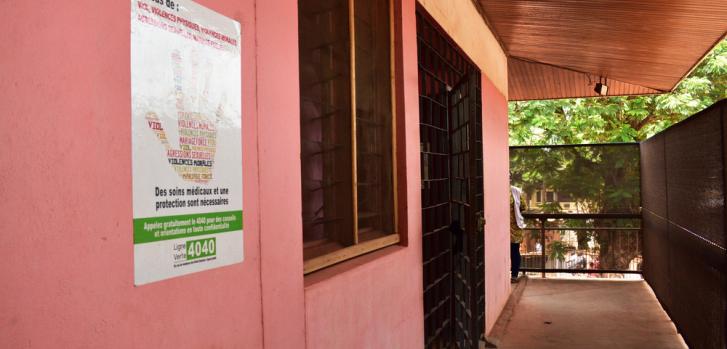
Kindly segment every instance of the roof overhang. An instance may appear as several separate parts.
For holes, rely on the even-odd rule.
[[[479,5],[483,16],[508,56],[509,100],[532,100],[599,96],[594,90],[595,83],[607,78],[608,96],[653,94],[669,92],[700,63],[704,56],[727,34],[727,0],[653,0],[645,1],[623,0],[475,0]]]

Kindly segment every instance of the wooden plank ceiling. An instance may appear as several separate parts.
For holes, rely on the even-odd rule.
[[[484,18],[495,33],[508,56],[509,72],[509,100],[526,100],[597,96],[592,89],[601,76],[608,79],[609,95],[653,94],[671,91],[727,33],[727,0],[477,0]]]

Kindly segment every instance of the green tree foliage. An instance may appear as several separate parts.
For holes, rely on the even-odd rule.
[[[720,43],[687,78],[682,81],[673,92],[661,95],[570,99],[518,102],[509,103],[510,145],[543,145],[633,142],[643,140],[727,97],[727,40]],[[637,212],[640,203],[638,153],[615,147],[577,147],[573,148],[555,148],[533,151],[526,149],[511,151],[512,184],[522,187],[527,194],[542,189],[552,190],[560,194],[566,194],[577,204],[579,212],[600,213],[618,213]],[[616,231],[578,231],[578,249],[585,249],[589,239],[594,238],[598,244],[601,268],[626,269],[630,261],[638,254],[636,234]],[[634,226],[634,222],[627,220],[606,220],[581,222],[559,221],[560,226],[594,226],[615,228]],[[539,206],[540,212],[557,212],[562,209],[556,202]],[[559,259],[561,250],[551,245],[552,259]]]
[[[610,145],[608,146],[585,146],[542,148],[514,148],[510,150],[511,182],[522,189],[527,197],[531,198],[536,191],[546,189],[558,193],[559,200],[574,203],[578,213],[639,213],[640,199],[639,187],[640,167],[639,149],[637,145]],[[538,213],[560,213],[563,209],[558,202],[543,202],[537,209]],[[527,211],[535,211],[534,207],[528,207]]]
[[[567,252],[568,246],[561,241],[556,240],[551,242],[548,247],[548,255],[551,260],[555,260],[564,261]]]
[[[515,102],[509,103],[510,145],[541,145],[624,142],[641,141],[696,113],[718,101],[727,97],[727,40],[723,40],[716,47],[689,76],[682,81],[673,92],[660,95],[569,99]]]
[[[637,145],[611,145],[607,146],[592,146],[525,148],[515,148],[510,151],[511,182],[524,190],[526,197],[531,198],[536,191],[546,189],[557,193],[560,201],[566,201],[576,205],[576,213],[638,213],[640,204],[639,180],[640,176],[639,149]],[[549,226],[588,228],[611,228],[615,230],[578,230],[577,235],[577,249],[582,250],[589,249],[588,241],[594,238],[598,245],[599,260],[603,269],[626,269],[631,261],[639,254],[638,234],[617,228],[630,228],[639,226],[639,222],[629,219],[568,219],[550,222]],[[557,213],[562,210],[559,202],[548,202],[535,207],[529,207],[530,212]],[[549,248],[555,248],[560,246],[548,244]],[[549,250],[549,254],[563,252]]]

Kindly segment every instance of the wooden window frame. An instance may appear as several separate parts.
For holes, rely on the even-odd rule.
[[[304,275],[309,274],[333,265],[389,246],[400,244],[402,240],[400,233],[399,222],[397,155],[397,110],[396,99],[397,95],[396,82],[396,49],[395,40],[396,36],[395,7],[396,0],[388,0],[389,10],[390,85],[391,91],[391,133],[392,141],[391,152],[393,215],[393,231],[383,236],[359,243],[358,214],[357,147],[356,118],[356,50],[355,2],[360,0],[348,0],[349,30],[350,41],[349,46],[350,51],[351,129],[352,174],[353,178],[352,184],[353,196],[353,228],[351,233],[355,236],[353,244],[319,256],[304,260]]]

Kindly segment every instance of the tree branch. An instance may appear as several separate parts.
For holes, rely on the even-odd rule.
[[[636,127],[633,128],[638,132],[645,126],[652,121],[656,116],[657,115],[651,114],[649,115],[637,123]]]

